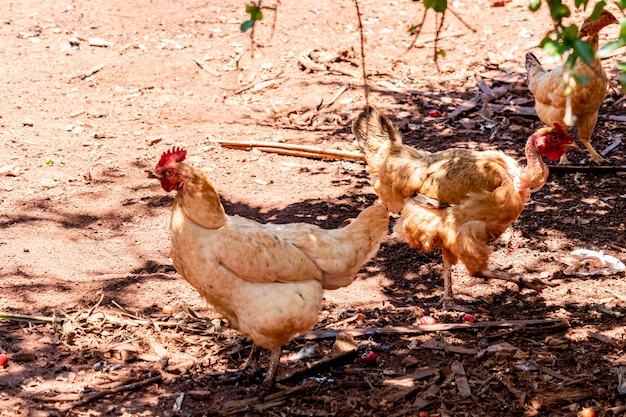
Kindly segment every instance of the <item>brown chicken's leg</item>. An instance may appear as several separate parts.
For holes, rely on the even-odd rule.
[[[444,310],[448,310],[452,308],[454,300],[453,301],[452,280],[452,269],[453,265],[444,253],[443,260],[443,271],[442,276],[444,283],[444,288],[442,297],[441,302]]]
[[[510,274],[502,271],[487,269],[476,275],[485,278],[491,278],[509,281],[515,283],[518,287],[518,289],[527,288],[539,291],[547,287],[553,287],[558,285],[558,284],[547,282],[539,278],[529,278],[519,275]]]
[[[444,250],[443,261],[443,269],[442,278],[444,282],[444,288],[442,297],[440,301],[436,305],[441,305],[443,309],[447,311],[451,310],[455,310],[469,312],[470,310],[465,307],[459,305],[454,303],[454,300],[452,286],[452,276],[454,264],[449,258],[450,254],[447,257]]]
[[[263,392],[269,392],[273,387],[275,383],[278,369],[280,362],[280,358],[282,350],[281,348],[277,348],[270,351],[270,355],[267,374],[260,387]]]
[[[596,113],[593,115],[582,118],[578,121],[578,136],[580,141],[585,147],[588,151],[591,157],[591,161],[596,164],[601,164],[604,160],[602,156],[598,154],[591,144],[590,142],[592,133],[595,126],[597,122],[598,114]]]

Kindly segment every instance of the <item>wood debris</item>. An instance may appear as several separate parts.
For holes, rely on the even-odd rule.
[[[452,371],[454,375],[456,386],[461,397],[469,397],[472,395],[471,390],[468,383],[464,368],[461,362],[454,362],[451,367]]]
[[[470,323],[466,322],[462,323],[445,323],[430,325],[397,326],[359,329],[333,330],[320,330],[310,331],[296,338],[296,340],[312,340],[336,337],[340,333],[345,332],[355,337],[359,337],[388,334],[418,334],[426,332],[462,330],[478,329],[535,326],[539,327],[546,326],[553,326],[557,324],[568,326],[567,320],[558,319],[535,319],[533,320],[486,321]]]
[[[359,161],[363,161],[364,157],[360,151],[345,151],[318,147],[314,146],[283,143],[275,142],[253,141],[237,141],[216,139],[211,142],[217,143],[224,147],[246,150],[256,149],[263,152],[273,153],[318,159],[340,160]]]
[[[83,80],[89,77],[90,77],[101,70],[107,65],[105,64],[100,64],[83,73],[75,75],[69,78],[68,82],[71,82],[75,80]]]

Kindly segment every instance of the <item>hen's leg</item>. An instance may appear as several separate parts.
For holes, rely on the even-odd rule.
[[[446,310],[452,309],[454,300],[453,301],[452,278],[452,269],[453,265],[444,253],[443,260],[443,272],[442,277],[444,282],[444,286],[442,300],[442,307]]]
[[[591,162],[598,164],[602,163],[604,160],[601,155],[598,154],[590,143],[591,136],[597,122],[598,113],[596,113],[588,117],[581,118],[577,123],[578,125],[578,136],[580,141],[587,149],[591,157]]]
[[[268,367],[268,371],[266,376],[260,387],[263,392],[269,392],[273,387],[275,383],[278,369],[280,362],[280,358],[282,349],[280,348],[271,349],[269,362]]]
[[[515,283],[518,287],[518,289],[527,288],[539,291],[547,287],[553,287],[558,284],[547,282],[539,278],[530,278],[519,275],[510,274],[502,271],[486,269],[475,275],[485,278],[492,278],[509,281]]]
[[[261,350],[256,344],[253,344],[251,352],[246,364],[241,372],[251,377],[255,375],[258,371],[259,367],[259,361]]]

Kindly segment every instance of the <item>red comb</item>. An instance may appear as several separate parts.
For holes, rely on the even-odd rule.
[[[563,134],[568,135],[568,133],[566,129],[562,125],[558,123],[554,123],[554,127],[557,131],[559,134]]]
[[[554,123],[554,127],[557,132],[558,135],[560,136],[564,136],[573,140],[573,138],[567,131],[564,127],[564,126],[558,123]]]
[[[181,162],[185,160],[187,151],[185,149],[173,147],[172,149],[163,153],[158,163],[156,168],[159,168],[163,166],[168,163]]]

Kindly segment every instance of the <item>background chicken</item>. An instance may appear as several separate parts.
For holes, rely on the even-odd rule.
[[[170,222],[171,257],[179,274],[186,280],[236,328],[254,342],[252,360],[259,347],[271,349],[270,366],[261,387],[267,391],[273,386],[280,359],[281,347],[296,335],[308,330],[316,324],[323,299],[323,290],[344,287],[353,282],[355,275],[368,260],[377,253],[380,242],[387,233],[388,211],[381,203],[368,208],[344,228],[325,230],[310,224],[261,224],[245,218],[226,215],[217,193],[204,174],[184,163],[186,150],[174,149],[163,154],[156,167],[155,173],[165,191],[177,190]]]
[[[354,122],[353,131],[364,154],[376,193],[391,211],[401,213],[396,229],[399,236],[411,246],[427,253],[439,247],[443,254],[443,276],[444,282],[443,303],[445,308],[451,308],[452,296],[451,275],[453,266],[459,260],[464,263],[470,275],[511,281],[522,287],[540,289],[549,284],[540,280],[521,277],[488,268],[488,261],[491,250],[487,243],[499,237],[520,214],[532,190],[543,186],[548,176],[548,169],[540,155],[546,155],[553,160],[558,159],[573,140],[561,126],[540,129],[528,139],[525,148],[528,166],[521,168],[514,159],[498,151],[478,151],[458,148],[432,153],[404,145],[401,136],[388,119],[380,115],[375,108],[367,108]]]
[[[591,136],[598,118],[598,112],[605,98],[608,80],[599,58],[595,58],[590,65],[578,58],[574,66],[574,74],[587,79],[585,84],[576,83],[572,78],[569,84],[572,88],[571,95],[571,119],[578,127],[578,136],[580,141],[588,150],[594,163],[600,163],[604,160],[595,150],[590,143]],[[565,66],[561,65],[549,71],[543,68],[533,53],[527,53],[525,65],[527,72],[527,84],[535,99],[535,110],[541,121],[550,126],[555,123],[566,124],[567,101],[565,91],[568,86],[564,81]],[[594,55],[598,47],[599,32],[606,26],[618,22],[616,18],[608,11],[604,11],[597,21],[593,22],[588,18],[583,23],[579,32],[579,38],[590,43],[593,47]],[[564,153],[559,163],[564,164],[568,163],[567,157]]]

